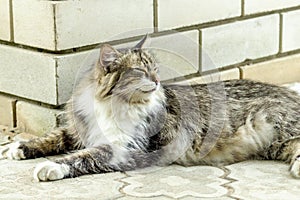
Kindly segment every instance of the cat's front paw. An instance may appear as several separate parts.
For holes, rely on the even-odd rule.
[[[296,178],[300,178],[300,155],[298,156],[297,156],[295,160],[292,164],[290,170],[291,175]]]
[[[70,169],[67,165],[63,164],[59,164],[54,162],[49,161],[45,161],[45,162],[38,164],[34,171],[34,179],[38,181],[51,181],[63,179],[65,177],[69,175]]]
[[[20,147],[20,142],[15,142],[1,148],[0,151],[0,159],[7,159],[18,160],[25,159],[24,152]]]

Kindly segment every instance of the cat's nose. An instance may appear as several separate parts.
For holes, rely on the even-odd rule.
[[[160,81],[158,77],[154,75],[153,76],[152,74],[151,79],[156,85],[159,85]]]
[[[159,85],[160,82],[158,78],[156,78],[152,80],[154,81],[153,82],[157,85]]]

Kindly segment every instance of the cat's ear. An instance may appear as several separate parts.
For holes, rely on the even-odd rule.
[[[117,59],[120,53],[115,49],[111,46],[107,44],[106,44],[101,47],[100,52],[99,63],[102,68],[103,66],[105,70],[107,66],[116,59]]]
[[[138,43],[138,44],[135,45],[133,49],[140,49],[144,47],[145,47],[146,43],[149,43],[147,42],[149,37],[147,33]]]

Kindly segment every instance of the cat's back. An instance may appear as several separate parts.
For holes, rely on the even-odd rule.
[[[176,91],[176,94],[180,94],[187,97],[190,96],[197,96],[201,101],[206,98],[209,99],[222,99],[226,98],[227,101],[235,100],[236,101],[249,101],[254,100],[258,98],[267,98],[285,101],[288,100],[288,101],[299,102],[300,100],[300,96],[296,92],[289,89],[285,87],[251,80],[243,79],[233,79],[235,80],[230,80],[214,82],[206,84],[180,85],[166,85],[165,88],[169,91]]]
[[[252,99],[268,97],[268,98],[272,98],[280,100],[285,100],[287,99],[296,101],[300,99],[299,95],[296,92],[289,89],[285,87],[257,81],[249,80],[230,80],[222,82],[224,83],[224,88],[228,97],[234,99],[240,100],[245,99]]]

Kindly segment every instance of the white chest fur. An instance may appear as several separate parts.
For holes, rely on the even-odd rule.
[[[94,119],[91,119],[92,124],[91,124],[89,136],[87,143],[97,145],[98,142],[103,143],[103,142],[107,143],[111,143],[119,146],[123,146],[130,142],[134,138],[135,128],[144,121],[140,119],[142,117],[141,114],[137,108],[132,108],[119,102],[110,100],[100,102],[94,99],[94,115]]]
[[[146,127],[145,117],[149,112],[154,110],[160,108],[159,98],[154,93],[153,96],[147,105],[130,105],[120,101],[116,98],[111,98],[104,101],[100,101],[94,98],[94,93],[92,89],[88,89],[78,97],[76,104],[82,114],[86,117],[87,125],[87,132],[83,138],[83,144],[87,147],[92,147],[99,146],[103,144],[112,144],[116,145],[120,147],[125,147],[129,143],[135,144],[134,138],[138,137],[141,139],[146,137],[145,133],[141,130],[137,131],[137,127]]]

